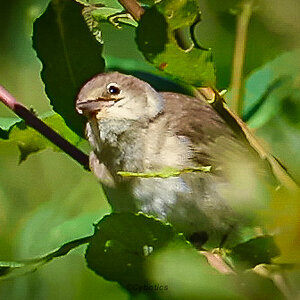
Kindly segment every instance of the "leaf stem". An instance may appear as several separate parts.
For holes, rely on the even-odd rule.
[[[9,108],[17,115],[23,119],[26,123],[48,139],[62,150],[87,169],[89,169],[89,160],[88,156],[65,139],[38,118],[29,110],[22,104],[17,101],[11,94],[0,85],[0,101],[2,102]]]
[[[144,12],[144,10],[136,0],[118,0],[121,5],[129,12],[136,21],[139,21],[141,17]]]
[[[246,44],[248,29],[249,22],[253,11],[252,9],[254,0],[244,0],[241,5],[241,12],[237,15],[236,36],[234,53],[233,62],[233,66],[231,80],[232,97],[231,104],[231,109],[239,115],[241,115],[243,104],[242,97],[243,91],[242,81],[243,83],[243,71],[245,56]]]
[[[163,169],[159,172],[140,173],[123,171],[118,171],[117,174],[122,176],[125,177],[132,177],[149,178],[158,177],[162,178],[175,177],[180,176],[180,175],[185,173],[202,172],[210,172],[211,170],[211,166],[200,166],[198,167],[193,167],[181,169],[169,168],[168,167]]]

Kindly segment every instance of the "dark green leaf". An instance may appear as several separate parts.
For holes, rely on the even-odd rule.
[[[274,241],[273,237],[267,235],[265,236],[260,236],[243,243],[237,245],[231,249],[230,257],[232,258],[235,264],[240,265],[244,267],[251,268],[259,264],[265,263],[267,264],[271,263],[271,259],[279,255],[280,254],[279,250]]]
[[[189,85],[184,85],[183,82],[176,82],[167,78],[167,76],[162,77],[163,73],[160,73],[158,76],[150,72],[157,72],[148,65],[151,68],[144,68],[139,62],[132,60],[109,58],[109,60],[106,60],[108,65],[108,70],[113,71],[118,71],[122,73],[132,75],[148,83],[157,91],[166,91],[184,94],[190,95],[192,96],[194,92]],[[147,70],[140,71],[144,69]]]
[[[30,154],[49,148],[53,149],[55,151],[60,151],[60,149],[55,145],[31,127],[27,126],[24,121],[18,121],[10,130],[8,138],[10,142],[16,142],[19,148],[20,152],[20,162],[24,161]],[[71,130],[66,125],[63,118],[57,114],[50,113],[52,114],[41,118],[47,125],[53,129],[72,144],[77,145],[82,139]]]
[[[193,35],[193,28],[200,19],[200,14],[197,1],[187,0],[183,1],[171,0],[165,0],[146,10],[139,23],[136,33],[136,39],[139,49],[143,54],[147,60],[157,68],[178,79],[190,84],[198,87],[207,85],[211,86],[215,86],[215,72],[212,60],[212,54],[209,49],[205,49],[197,45]],[[154,23],[159,30],[153,30]],[[183,32],[187,29],[188,33]]]
[[[168,25],[166,20],[162,13],[161,13],[154,7],[147,10],[142,17],[137,30],[137,34],[136,39],[139,49],[150,62],[153,62],[157,55],[161,54],[165,49],[165,47],[168,42]],[[159,31],[153,30],[153,24],[159,28]]]
[[[285,119],[289,124],[293,126],[295,125],[299,127],[300,123],[300,90],[296,90],[298,91],[292,91],[294,92],[293,94],[288,96],[284,99],[283,100],[281,106],[282,114]]]
[[[114,213],[103,218],[96,226],[94,235],[90,243],[86,253],[86,258],[89,268],[93,270],[99,275],[108,280],[117,281],[124,286],[128,287],[133,284],[144,284],[147,280],[144,265],[150,255],[170,243],[183,240],[182,236],[177,235],[172,227],[161,222],[151,217],[148,217],[142,214],[120,213]]]
[[[83,135],[83,120],[75,111],[75,98],[82,85],[93,76],[104,71],[104,61],[101,56],[102,46],[97,42],[88,28],[81,14],[82,6],[74,1],[64,0],[53,0],[49,5],[45,12],[34,24],[33,46],[37,52],[37,54],[43,65],[43,69],[41,75],[44,82],[46,92],[55,111],[59,113],[64,119],[69,127],[80,135]]]

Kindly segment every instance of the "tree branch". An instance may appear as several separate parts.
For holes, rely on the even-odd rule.
[[[87,169],[89,169],[89,160],[88,156],[65,139],[38,118],[29,110],[23,105],[21,103],[17,102],[15,98],[6,90],[0,85],[0,101],[2,102],[9,108],[17,115],[23,119],[26,123],[48,139],[62,150]]]
[[[144,10],[136,0],[118,0],[121,5],[129,12],[136,21],[139,21],[141,17],[144,12]]]
[[[241,12],[237,18],[237,28],[234,53],[233,62],[233,66],[231,80],[232,98],[231,103],[231,107],[233,111],[239,115],[241,115],[243,103],[242,102],[242,92],[243,88],[242,84],[243,80],[243,70],[245,55],[246,43],[249,23],[252,13],[253,4],[254,0],[244,0],[241,6]]]

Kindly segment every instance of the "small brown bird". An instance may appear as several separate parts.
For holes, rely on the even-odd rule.
[[[114,211],[143,212],[169,222],[195,244],[202,244],[208,239],[211,244],[220,243],[230,236],[238,236],[241,227],[250,224],[255,215],[254,210],[264,208],[267,202],[265,193],[267,189],[262,182],[268,182],[271,176],[269,169],[252,148],[237,136],[220,116],[206,100],[169,92],[158,93],[149,84],[134,77],[115,72],[97,75],[84,85],[79,94],[76,103],[76,110],[88,118],[86,133],[93,150],[90,156],[91,169],[103,185],[110,203]],[[164,170],[177,170],[169,176],[163,176]],[[119,172],[130,172],[131,176],[127,177],[121,176]]]

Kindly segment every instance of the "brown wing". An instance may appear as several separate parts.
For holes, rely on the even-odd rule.
[[[200,142],[205,143],[212,140],[221,135],[223,135],[234,138],[237,138],[233,132],[225,122],[212,107],[204,100],[184,95],[167,92],[161,93],[165,100],[166,111],[170,116],[170,127],[178,132],[179,135],[188,135],[195,143]]]
[[[267,161],[260,158],[257,152],[243,139],[237,136],[222,118],[206,100],[173,93],[165,92],[160,94],[165,98],[165,111],[168,115],[169,125],[170,130],[179,136],[187,137],[191,142],[194,155],[193,161],[201,165],[211,165],[216,170],[221,170],[226,173],[233,166],[239,169],[244,169],[244,174],[246,177],[248,172],[256,173],[269,178],[274,184],[274,178],[269,165]]]
[[[174,93],[161,93],[165,100],[165,110],[168,115],[169,125],[170,130],[179,136],[186,136],[191,142],[195,155],[195,159],[198,163],[203,164],[211,163],[212,156],[217,143],[222,140],[223,142],[230,141],[231,145],[235,143],[239,144],[241,143],[236,135],[226,123],[211,106],[204,100]]]

